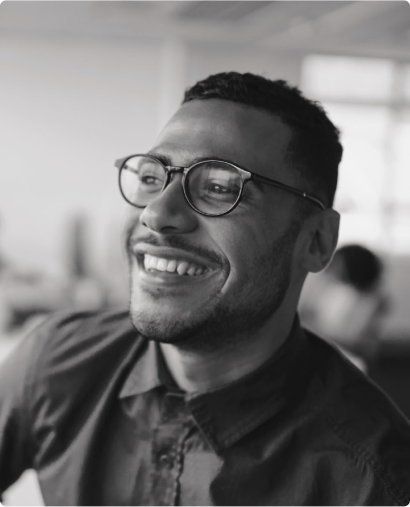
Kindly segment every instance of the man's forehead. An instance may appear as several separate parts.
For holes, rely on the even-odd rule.
[[[206,100],[195,100],[182,105],[169,121],[161,133],[156,143],[156,149],[191,154],[198,156],[204,155],[229,159],[252,170],[264,174],[269,166],[283,164],[291,137],[291,129],[272,113],[234,102],[217,99]],[[186,163],[179,161],[173,161],[175,165]],[[271,175],[269,170],[266,176]]]
[[[230,130],[224,134],[231,132],[236,135],[242,132],[258,131],[259,135],[270,136],[285,136],[290,134],[290,130],[282,121],[278,116],[273,113],[244,104],[227,100],[215,99],[206,99],[204,100],[194,100],[186,103],[181,106],[169,121],[166,127],[181,128],[187,127],[203,133],[208,132],[210,124],[212,125],[212,131],[220,132],[228,126]]]

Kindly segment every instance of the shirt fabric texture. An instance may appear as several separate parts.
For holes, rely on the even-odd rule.
[[[0,368],[0,493],[16,480],[26,468],[35,468],[44,499],[48,505],[407,505],[410,501],[410,426],[404,416],[382,391],[329,344],[301,328],[297,319],[285,344],[258,370],[228,385],[202,393],[185,394],[175,386],[167,370],[157,345],[142,338],[132,326],[127,312],[109,311],[56,315],[33,331]]]

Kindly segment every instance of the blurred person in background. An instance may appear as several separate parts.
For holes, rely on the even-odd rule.
[[[315,276],[314,284],[306,284],[306,290],[300,300],[299,311],[302,323],[310,330],[336,345],[347,358],[361,370],[368,374],[369,366],[376,358],[378,353],[383,322],[388,312],[388,302],[383,283],[383,264],[381,260],[375,253],[363,246],[357,244],[345,245],[337,250],[328,268]]]
[[[26,468],[35,467],[46,504],[61,505],[404,505],[410,502],[410,425],[382,392],[326,342],[301,328],[296,311],[300,293],[308,272],[318,272],[328,264],[337,244],[339,216],[332,208],[342,150],[338,131],[320,105],[305,98],[297,88],[256,75],[232,72],[213,75],[187,90],[182,105],[161,132],[153,148],[146,154],[131,155],[117,161],[121,194],[129,204],[124,239],[130,274],[130,310],[58,314],[37,328],[2,366],[0,374],[0,491],[4,491]]]

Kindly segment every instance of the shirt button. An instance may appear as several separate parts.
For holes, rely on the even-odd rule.
[[[166,454],[162,454],[160,457],[160,462],[161,466],[168,468],[169,468],[172,466],[172,462],[171,458],[167,455]]]

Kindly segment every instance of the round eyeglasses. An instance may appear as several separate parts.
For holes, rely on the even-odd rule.
[[[152,155],[136,154],[117,160],[114,165],[119,169],[119,185],[122,196],[130,204],[139,208],[144,208],[148,205],[166,188],[170,181],[172,173],[182,173],[181,183],[185,198],[189,205],[198,213],[208,216],[222,216],[232,211],[240,202],[245,184],[249,181],[260,182],[292,193],[308,200],[324,210],[325,206],[319,199],[299,190],[274,180],[256,174],[228,162],[217,160],[206,160],[195,163],[188,167],[166,165]]]

